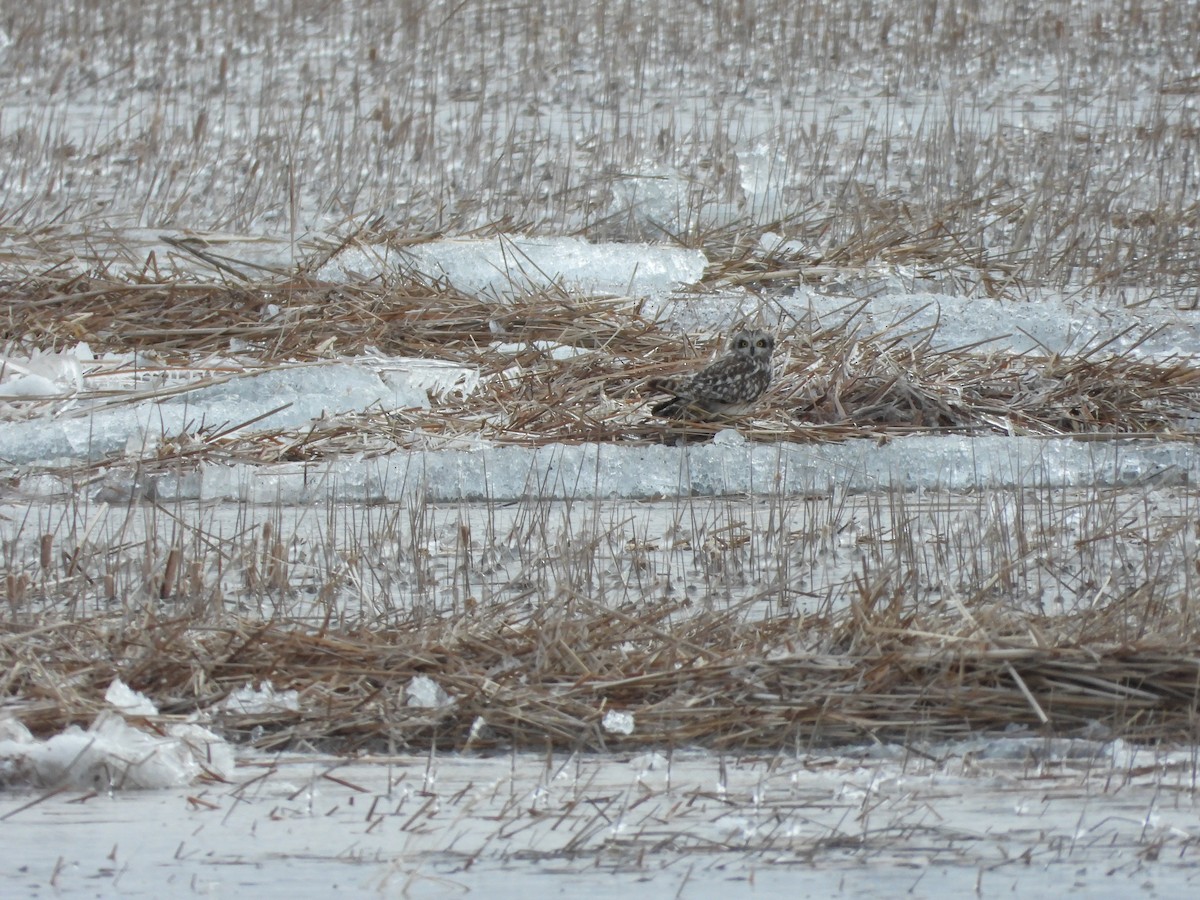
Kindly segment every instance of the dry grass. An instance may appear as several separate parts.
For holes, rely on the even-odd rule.
[[[265,367],[380,351],[464,362],[483,374],[480,390],[428,410],[379,411],[246,438],[227,426],[164,438],[147,466],[187,467],[200,460],[310,460],[477,437],[499,444],[677,439],[643,412],[649,381],[693,365],[712,348],[705,335],[686,348],[633,300],[543,294],[495,304],[417,281],[329,286],[312,278],[312,249],[336,234],[402,244],[437,236],[500,232],[666,241],[703,249],[712,266],[699,290],[738,289],[770,302],[792,287],[854,270],[911,271],[959,296],[1018,298],[1034,287],[1114,294],[1135,286],[1143,304],[1194,309],[1200,256],[1195,168],[1198,21],[1189,5],[1104,2],[1015,11],[1004,4],[903,4],[871,9],[858,2],[663,3],[651,17],[635,4],[149,2],[62,6],[21,3],[6,11],[0,142],[0,344],[153,351],[168,374],[240,343]],[[250,679],[301,690],[304,712],[224,720],[263,747],[617,747],[644,743],[781,749],[828,741],[952,737],[1020,722],[1062,733],[1101,722],[1118,735],[1145,741],[1195,737],[1197,634],[1190,508],[1158,552],[1097,496],[1079,514],[1102,524],[1073,538],[1047,498],[1031,531],[985,516],[923,555],[897,526],[895,556],[870,556],[813,611],[782,609],[825,546],[780,540],[769,565],[731,521],[702,545],[706,597],[755,564],[774,612],[762,615],[762,596],[712,609],[642,591],[636,539],[621,594],[592,572],[600,526],[572,548],[537,542],[539,513],[517,540],[524,599],[476,598],[465,582],[451,607],[420,603],[377,553],[390,545],[358,521],[318,536],[307,583],[297,584],[297,539],[239,518],[231,535],[178,518],[170,533],[134,540],[122,524],[97,547],[78,501],[27,511],[3,546],[8,616],[0,646],[1,696],[40,733],[89,717],[114,675],[178,713],[205,710]],[[1200,411],[1199,370],[1189,362],[1150,362],[1097,347],[1069,357],[938,348],[901,324],[874,334],[802,321],[781,332],[778,379],[744,432],[755,441],[805,441],[932,431],[1187,438]],[[220,231],[286,241],[285,262],[226,258],[195,237]],[[412,520],[396,542],[422,597],[430,575],[421,510],[403,509]],[[404,706],[403,687],[418,672],[436,677],[458,702],[438,712]],[[639,728],[626,738],[600,727],[605,708],[633,711]],[[790,257],[759,252],[767,230],[811,248]],[[1079,599],[1057,615],[1044,612],[1042,581]],[[163,231],[172,254],[213,274],[185,276],[161,251]],[[545,340],[587,352],[559,360],[532,343]],[[386,608],[348,615],[346,591]],[[938,587],[942,554],[965,582]],[[496,333],[529,348],[514,355],[494,350]],[[313,614],[292,615],[297,595],[311,589]],[[228,597],[229,569],[243,584]]]
[[[350,750],[487,749],[501,746],[611,750],[642,746],[705,746],[733,750],[786,750],[839,742],[952,739],[1017,724],[1059,735],[1094,730],[1097,726],[1134,741],[1194,741],[1197,737],[1197,632],[1114,643],[1103,626],[1031,618],[1009,624],[969,615],[955,623],[908,614],[901,619],[863,603],[842,617],[748,622],[737,612],[694,614],[669,601],[617,607],[571,597],[561,609],[494,608],[382,631],[301,629],[255,620],[198,628],[190,616],[165,620],[149,614],[133,622],[107,617],[9,631],[2,643],[6,693],[21,699],[16,709],[26,724],[43,733],[92,717],[109,682],[116,676],[162,701],[166,715],[208,710],[249,681],[300,691],[302,712],[215,713],[232,737],[257,735],[257,746]],[[404,688],[417,675],[428,675],[455,698],[452,706],[436,709],[406,706]],[[637,729],[629,736],[607,732],[600,723],[609,709],[632,713]]]
[[[0,656],[9,708],[38,733],[91,718],[115,676],[152,697],[169,716],[209,712],[231,735],[265,748],[378,749],[542,747],[609,749],[642,745],[784,750],[844,741],[950,739],[1020,723],[1056,735],[1108,733],[1143,742],[1194,740],[1198,698],[1194,493],[1178,505],[1136,488],[1063,497],[1036,493],[913,501],[901,495],[859,498],[674,501],[652,516],[645,507],[527,501],[509,508],[425,506],[238,509],[234,522],[185,506],[32,509],[25,532],[6,532],[7,606]],[[221,700],[249,682],[299,691],[300,710],[237,715],[219,710]],[[415,675],[427,675],[455,699],[437,710],[409,706],[404,690]],[[631,735],[611,734],[601,723],[609,710],[629,711],[637,724]]]
[[[699,336],[689,349],[678,336],[642,315],[640,302],[621,298],[580,298],[549,292],[504,302],[462,296],[448,287],[401,280],[388,285],[324,285],[299,276],[286,281],[232,287],[197,283],[138,284],[100,279],[36,280],[10,286],[0,341],[41,346],[87,341],[94,350],[153,350],[163,373],[196,370],[196,361],[242,341],[262,368],[288,363],[343,358],[373,347],[389,355],[435,358],[472,366],[483,376],[479,388],[466,397],[450,396],[426,410],[414,408],[329,418],[302,430],[243,434],[229,424],[188,435],[165,435],[153,464],[193,463],[205,458],[266,462],[319,459],[347,452],[381,452],[462,438],[525,446],[592,441],[675,440],[680,434],[648,416],[652,380],[696,367],[715,349],[719,335]],[[933,331],[907,328],[904,323],[864,335],[852,316],[836,326],[818,329],[803,320],[780,333],[775,382],[744,431],[752,440],[800,442],[921,432],[1187,437],[1200,410],[1200,370],[1187,360],[1154,362],[1098,346],[1069,357],[989,352],[985,348],[937,349],[929,341]],[[557,360],[541,342],[577,349],[580,355]],[[496,336],[528,348],[517,353],[496,351]],[[269,302],[279,310],[268,322],[262,312]],[[699,427],[692,429],[700,439],[713,432]]]
[[[766,229],[807,240],[828,265],[922,264],[990,294],[1036,283],[1114,291],[1136,284],[1170,303],[1194,300],[1198,235],[1194,164],[1197,22],[1187,5],[1101,2],[1036,10],[916,3],[865,8],[853,0],[760,0],[728,6],[670,0],[648,18],[636,5],[478,1],[466,5],[167,2],[140,0],[85,16],[42,4],[15,5],[7,12],[2,140],[7,168],[0,185],[0,254],[42,270],[69,260],[126,261],[152,269],[164,260],[137,250],[129,229],[280,235],[295,242],[377,222],[406,234],[469,233],[485,225],[521,232],[612,239],[674,240],[705,249],[714,260],[733,260]]]

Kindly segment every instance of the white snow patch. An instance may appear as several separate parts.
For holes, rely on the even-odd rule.
[[[359,245],[343,250],[318,270],[317,277],[334,282],[382,277],[405,273],[437,282],[446,281],[463,293],[495,299],[508,299],[558,286],[573,294],[645,297],[664,297],[683,285],[693,284],[702,277],[707,261],[701,251],[649,244],[593,244],[577,238],[541,238],[503,235],[484,239],[444,239],[399,249],[378,245]]]

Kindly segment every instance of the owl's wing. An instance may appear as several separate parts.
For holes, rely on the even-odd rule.
[[[730,357],[719,360],[695,375],[685,386],[688,397],[721,403],[736,403],[745,399],[747,380],[755,369],[750,360],[739,357]]]

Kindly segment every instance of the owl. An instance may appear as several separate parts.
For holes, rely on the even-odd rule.
[[[769,385],[772,372],[771,358],[775,342],[773,335],[766,331],[742,329],[732,335],[725,354],[689,378],[657,380],[650,385],[654,390],[675,395],[651,408],[654,415],[674,419],[709,422],[743,414],[750,410]]]

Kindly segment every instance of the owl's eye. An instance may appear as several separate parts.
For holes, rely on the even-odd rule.
[[[767,343],[765,339],[760,339],[756,342],[756,346],[761,348],[765,347]]]
[[[737,348],[745,348],[749,346],[749,342],[744,338],[737,341]]]

